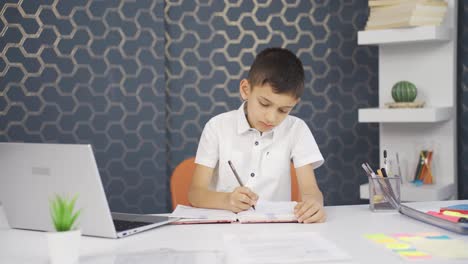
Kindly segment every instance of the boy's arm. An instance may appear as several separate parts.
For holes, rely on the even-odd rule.
[[[325,221],[325,212],[323,206],[323,196],[317,184],[312,164],[308,164],[298,168],[296,168],[296,173],[298,181],[299,189],[301,193],[301,197],[302,201],[296,205],[295,209],[295,213],[298,218],[299,222],[310,223],[317,222],[321,222]]]
[[[191,186],[189,192],[189,201],[193,206],[198,207],[229,210],[234,212],[238,212],[246,210],[256,203],[258,196],[245,187],[238,187],[232,192],[227,193],[225,192],[218,192],[209,190],[209,186],[213,175],[214,169],[209,167],[198,164],[196,164]]]

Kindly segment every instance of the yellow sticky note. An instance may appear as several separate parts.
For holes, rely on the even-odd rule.
[[[459,212],[451,211],[444,211],[442,214],[450,216],[460,217],[464,217],[468,218],[468,214],[463,214]]]
[[[415,257],[428,256],[428,254],[424,252],[418,251],[398,251],[398,254],[403,255],[401,256]]]
[[[398,239],[397,241],[396,239],[389,237],[385,238],[373,239],[372,240],[378,243],[384,243],[382,244],[393,243],[398,243]]]
[[[406,237],[399,237],[398,239],[402,241],[409,242],[417,240],[419,240],[423,239],[423,237],[417,236],[410,236]]]
[[[386,244],[386,247],[390,249],[397,250],[404,249],[408,249],[412,247],[411,244],[403,243],[390,243]]]

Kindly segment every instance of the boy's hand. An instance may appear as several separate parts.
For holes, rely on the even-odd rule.
[[[294,213],[297,218],[299,223],[307,223],[324,222],[326,218],[325,212],[324,208],[322,204],[314,200],[305,200],[307,201],[300,202],[296,205],[294,209]]]
[[[234,191],[228,194],[228,209],[236,213],[239,212],[247,210],[253,206],[251,205],[255,205],[258,199],[258,195],[251,191],[249,188],[245,187],[238,187],[234,189]]]

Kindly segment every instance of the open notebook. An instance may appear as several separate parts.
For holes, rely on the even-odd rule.
[[[226,210],[210,209],[197,208],[183,205],[178,205],[174,211],[170,216],[181,218],[179,221],[173,222],[173,224],[186,224],[209,223],[229,223],[233,222],[248,223],[269,223],[292,222],[297,222],[297,219],[294,214],[294,208],[297,202],[282,202],[258,201],[256,205],[256,210],[251,209],[237,213]]]

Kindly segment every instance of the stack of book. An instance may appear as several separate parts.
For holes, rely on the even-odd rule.
[[[447,11],[447,3],[443,0],[369,0],[370,11],[365,30],[383,29],[421,26],[432,26],[440,25]]]

